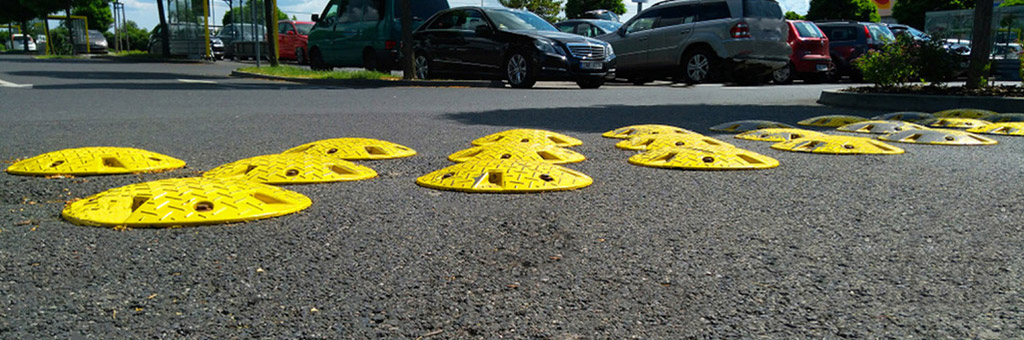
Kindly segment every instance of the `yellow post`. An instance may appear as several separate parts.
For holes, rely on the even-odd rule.
[[[207,58],[214,59],[214,58],[210,44],[209,18],[209,3],[205,0],[203,1],[204,17],[204,32],[205,30],[204,38],[206,49],[205,48]]]

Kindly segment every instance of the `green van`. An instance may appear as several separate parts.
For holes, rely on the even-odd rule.
[[[312,19],[315,23],[309,34],[308,45],[311,69],[326,70],[336,67],[363,67],[369,70],[388,71],[399,68],[399,48],[401,37],[401,21],[400,0],[331,0],[320,15],[313,14]],[[412,0],[413,30],[435,13],[449,8],[448,0]]]

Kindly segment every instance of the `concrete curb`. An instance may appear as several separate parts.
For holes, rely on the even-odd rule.
[[[234,77],[288,81],[302,83],[312,85],[337,86],[364,87],[460,87],[483,88],[495,88],[504,87],[504,83],[497,83],[489,81],[424,80],[387,80],[353,79],[348,80],[342,79],[312,79],[266,75],[235,70],[230,75]]]
[[[961,108],[973,108],[989,110],[999,112],[1024,112],[1024,98],[965,96],[918,95],[896,94],[871,94],[848,92],[837,90],[823,90],[819,98],[818,103],[825,105],[864,109],[869,109],[893,111],[912,111],[935,112],[948,109]]]

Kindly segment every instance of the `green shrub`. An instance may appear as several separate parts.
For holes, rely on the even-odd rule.
[[[916,74],[915,59],[911,52],[914,42],[909,38],[901,37],[897,42],[884,46],[881,51],[869,51],[854,61],[855,66],[861,70],[864,79],[878,87],[889,88],[899,86],[914,78]]]
[[[958,74],[964,71],[959,64],[962,57],[947,50],[943,45],[944,37],[940,35],[934,35],[930,41],[916,41],[913,45],[909,45],[910,53],[913,57],[913,64],[916,73],[920,80],[935,85],[940,85],[952,79]]]

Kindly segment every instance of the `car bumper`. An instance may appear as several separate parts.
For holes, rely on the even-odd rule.
[[[538,53],[535,57],[540,70],[537,75],[537,80],[574,80],[598,78],[610,79],[614,78],[616,63],[614,56],[603,60],[582,60],[571,57],[556,55]]]
[[[781,57],[750,55],[740,55],[725,60],[725,66],[734,74],[759,75],[766,75],[776,70],[786,66],[789,61],[789,56]]]
[[[834,68],[830,57],[819,55],[806,55],[801,57],[793,59],[794,70],[799,73],[820,73],[832,71]]]

